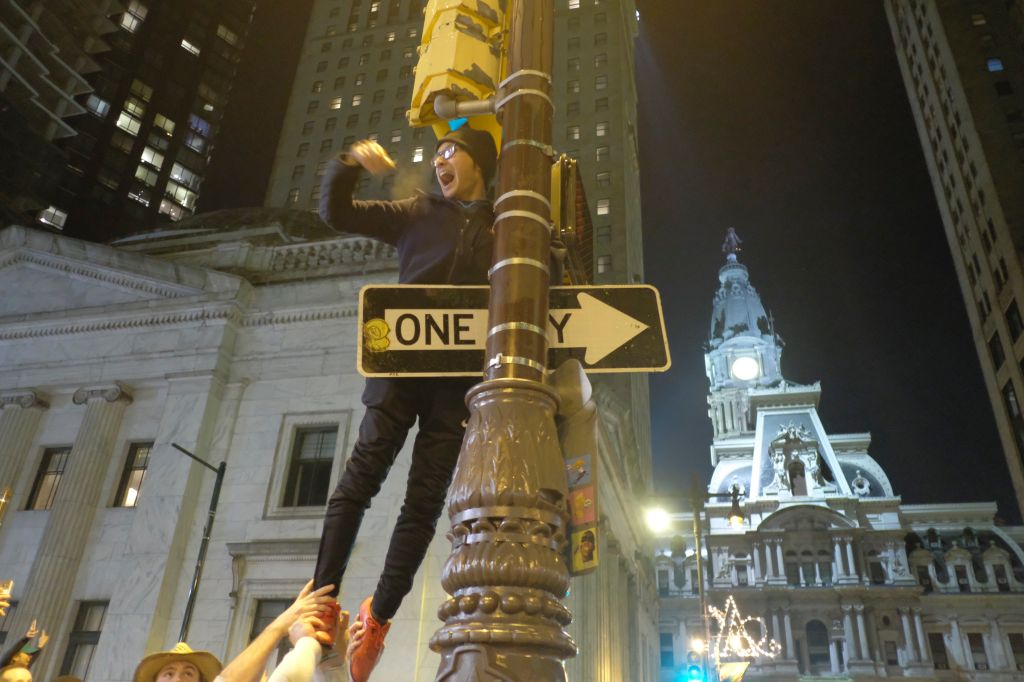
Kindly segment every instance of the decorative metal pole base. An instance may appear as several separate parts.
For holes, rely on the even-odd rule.
[[[441,584],[451,596],[438,610],[445,624],[431,639],[430,647],[442,655],[437,682],[541,682],[566,680],[563,661],[576,654],[576,645],[565,630],[572,616],[562,601],[569,586],[569,574],[561,554],[566,542],[567,509],[564,466],[555,425],[556,396],[553,390],[539,382],[500,378],[477,385],[469,393],[471,415],[449,500],[451,553],[444,570]]]

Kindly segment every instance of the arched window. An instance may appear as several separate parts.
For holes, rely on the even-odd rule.
[[[828,630],[820,620],[810,620],[806,626],[806,636],[808,656],[811,667],[811,673],[820,672],[830,667],[829,644]]]

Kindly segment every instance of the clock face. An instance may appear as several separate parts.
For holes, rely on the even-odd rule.
[[[757,378],[760,374],[760,367],[756,358],[748,356],[740,356],[733,360],[731,366],[731,372],[734,378],[744,381],[748,381]]]

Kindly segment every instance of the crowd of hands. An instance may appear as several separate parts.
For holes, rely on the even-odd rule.
[[[313,670],[318,667],[323,672],[337,671],[344,680],[345,665],[351,654],[358,647],[363,635],[363,624],[358,621],[349,626],[349,612],[341,611],[333,638],[326,632],[323,618],[335,605],[335,598],[330,596],[334,585],[328,585],[314,591],[310,580],[303,588],[293,603],[278,616],[234,659],[223,668],[216,682],[259,682],[263,677],[267,662],[282,638],[287,637],[295,649],[291,654],[307,657],[291,667],[300,677],[284,673],[279,677],[271,676],[270,681],[297,682],[301,677],[306,682],[312,678]],[[10,585],[0,583],[0,617],[4,616],[10,605]],[[26,634],[30,639],[39,636],[38,648],[42,648],[49,639],[45,632],[38,633],[35,620]],[[300,641],[310,639],[306,646],[300,647]],[[309,676],[303,675],[300,671],[309,671]],[[334,645],[325,645],[332,640]]]

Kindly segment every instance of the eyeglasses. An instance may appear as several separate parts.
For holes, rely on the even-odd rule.
[[[438,148],[433,158],[435,164],[438,159],[450,160],[454,155],[458,149],[458,145],[453,142],[449,142]]]

